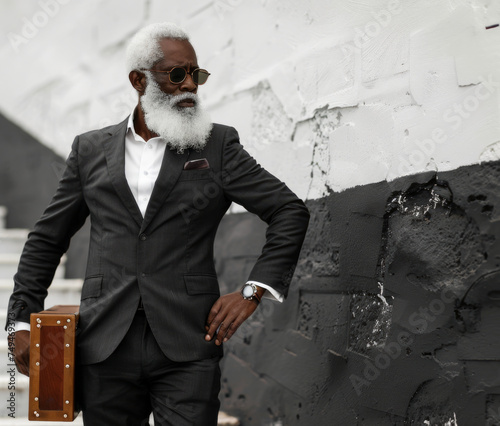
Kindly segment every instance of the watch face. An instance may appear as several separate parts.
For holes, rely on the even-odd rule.
[[[248,298],[253,296],[254,295],[254,291],[252,287],[253,286],[247,285],[246,284],[243,288],[242,292],[243,296]]]

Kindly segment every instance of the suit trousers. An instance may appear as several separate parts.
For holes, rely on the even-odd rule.
[[[138,310],[129,330],[124,338],[112,355],[102,362],[88,365],[79,365],[77,375],[77,387],[80,393],[79,398],[85,426],[148,426],[151,412],[153,412],[155,426],[216,426],[220,403],[218,397],[220,389],[220,357],[192,362],[174,362],[165,356],[158,345],[150,329],[144,311]]]

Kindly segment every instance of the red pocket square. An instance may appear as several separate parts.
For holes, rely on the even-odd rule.
[[[209,168],[209,164],[206,158],[201,158],[203,159],[198,159],[189,161],[184,164],[184,170],[194,170],[207,169]]]

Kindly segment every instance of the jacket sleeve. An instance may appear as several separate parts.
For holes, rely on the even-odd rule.
[[[228,128],[224,141],[222,164],[222,183],[225,195],[228,199],[242,205],[250,212],[257,214],[268,226],[266,233],[266,242],[260,255],[249,276],[249,280],[265,283],[286,297],[288,292],[288,288],[298,259],[309,221],[309,213],[307,207],[285,184],[261,167],[243,148],[239,142],[238,134],[234,128]]]
[[[50,285],[62,256],[68,249],[71,237],[82,227],[89,212],[83,196],[82,188],[79,174],[78,155],[79,138],[77,137],[73,143],[71,152],[66,162],[66,167],[55,194],[49,205],[29,235],[21,256],[17,272],[14,278],[14,290],[9,301],[7,323],[15,321],[29,322],[31,313],[43,310],[47,289]]]

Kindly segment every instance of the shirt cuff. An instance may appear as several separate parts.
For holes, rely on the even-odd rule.
[[[267,290],[266,294],[264,295],[264,299],[265,298],[282,302],[284,301],[284,298],[282,294],[281,294],[271,287],[265,284],[255,281],[248,281],[247,284],[253,284],[259,287],[261,287]]]
[[[30,331],[30,324],[26,322],[22,321],[15,321],[15,332],[24,330],[26,331]]]

